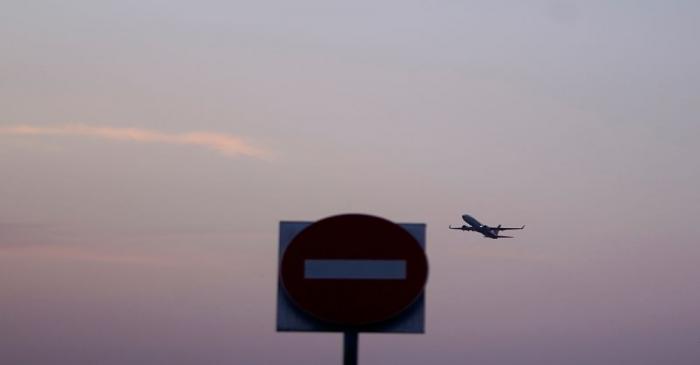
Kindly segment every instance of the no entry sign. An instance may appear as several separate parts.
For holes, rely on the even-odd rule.
[[[348,214],[326,218],[309,225],[294,237],[285,249],[280,262],[280,282],[285,294],[298,309],[324,323],[345,327],[359,327],[371,325],[392,319],[404,312],[422,295],[427,278],[428,266],[423,247],[407,230],[396,224],[378,217],[356,214]]]

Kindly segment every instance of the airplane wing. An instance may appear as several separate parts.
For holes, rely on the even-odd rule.
[[[525,225],[521,226],[523,227],[500,227],[500,226],[492,228],[495,230],[501,231],[502,230],[521,230],[525,228]]]
[[[515,238],[512,236],[499,235],[497,236],[495,237],[497,238]]]
[[[472,227],[469,227],[464,225],[460,227],[452,227],[450,224],[449,228],[451,229],[467,231],[471,231],[476,230]]]

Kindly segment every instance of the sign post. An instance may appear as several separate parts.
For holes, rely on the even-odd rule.
[[[382,218],[359,214],[346,214],[326,218],[315,222],[280,222],[280,246],[277,325],[278,331],[332,331],[344,333],[344,364],[357,364],[358,332],[385,332],[422,333],[424,326],[424,288],[427,280],[428,266],[425,250],[425,224],[396,224]]]
[[[350,330],[344,332],[343,365],[356,365],[358,356],[358,332]]]

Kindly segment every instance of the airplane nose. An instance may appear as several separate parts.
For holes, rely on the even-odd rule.
[[[464,214],[462,217],[465,222],[472,226],[481,226],[481,223],[479,222],[469,214]]]

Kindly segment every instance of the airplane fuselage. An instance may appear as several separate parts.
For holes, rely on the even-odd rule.
[[[478,220],[467,214],[462,215],[463,220],[467,223],[476,231],[488,238],[496,239],[498,235],[497,230],[496,232],[486,225],[481,224]]]

